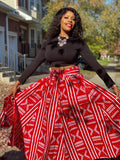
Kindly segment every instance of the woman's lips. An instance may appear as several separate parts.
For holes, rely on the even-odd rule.
[[[72,24],[68,23],[66,23],[66,26],[71,28],[72,26]]]

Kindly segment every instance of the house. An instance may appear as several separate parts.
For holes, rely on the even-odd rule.
[[[44,5],[41,0],[1,0],[0,3],[0,63],[4,64],[3,65],[3,66],[7,66],[11,69],[13,70],[20,71],[23,61],[21,61],[25,58],[24,55],[28,57],[35,57],[38,52],[39,52],[41,44],[43,40],[42,35],[42,29],[40,25],[40,21],[42,17],[42,5]],[[25,69],[25,64],[24,67]]]

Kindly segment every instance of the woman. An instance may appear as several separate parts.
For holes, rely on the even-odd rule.
[[[82,33],[82,26],[79,14],[72,8],[63,8],[57,12],[49,29],[48,34],[49,38],[42,46],[40,52],[32,63],[24,72],[17,82],[16,82],[11,90],[12,96],[16,96],[11,103],[11,97],[7,97],[5,101],[5,106],[2,113],[2,123],[3,127],[7,123],[13,124],[12,132],[9,143],[10,145],[14,145],[25,151],[25,158],[28,160],[43,160],[51,159],[60,160],[64,159],[69,160],[69,159],[78,160],[90,160],[104,158],[114,158],[120,155],[120,101],[116,97],[120,98],[120,92],[117,86],[105,71],[102,66],[98,64],[96,60],[87,45],[81,37]],[[100,76],[109,89],[111,87],[116,95],[113,94],[99,86],[86,80],[79,71],[76,60],[80,54],[84,59],[96,72]],[[16,94],[17,89],[20,84],[24,84],[26,80],[44,60],[48,61],[51,67],[50,76],[39,80],[20,92]]]

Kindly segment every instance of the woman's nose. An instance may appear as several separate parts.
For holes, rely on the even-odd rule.
[[[69,18],[68,21],[71,22],[73,21]]]

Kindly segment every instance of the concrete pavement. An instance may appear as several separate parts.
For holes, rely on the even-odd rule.
[[[108,74],[120,89],[120,71],[115,69],[116,65],[116,63],[114,62],[111,63],[107,66],[112,68],[112,70],[111,68],[109,72],[109,69],[106,68],[106,70]],[[104,88],[109,90],[112,91],[112,89],[108,89],[107,87],[101,78],[96,74],[93,78],[92,78],[89,80],[103,87]]]

